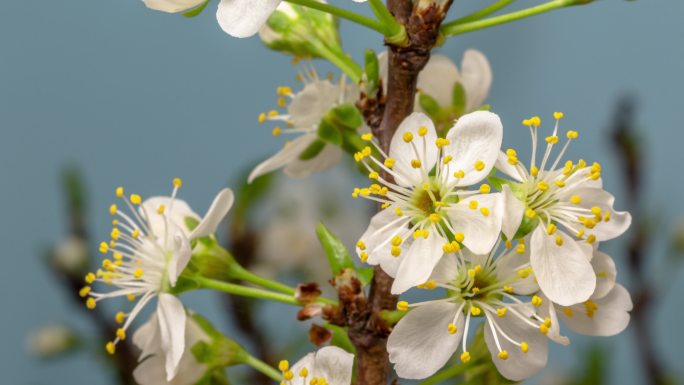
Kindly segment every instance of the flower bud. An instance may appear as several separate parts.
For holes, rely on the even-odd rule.
[[[324,45],[328,47],[324,49],[339,49],[340,43],[337,18],[327,13],[294,4],[282,2],[259,32],[262,42],[268,47],[274,50],[287,52],[302,57],[321,57],[320,50]]]
[[[61,242],[54,250],[53,257],[53,262],[57,269],[66,273],[71,276],[81,275],[87,269],[88,261],[88,251],[86,243],[82,239],[75,237],[70,237]]]
[[[53,358],[69,351],[76,346],[76,337],[74,332],[68,327],[61,325],[49,325],[30,333],[27,340],[27,349],[29,353],[36,357],[46,359]]]

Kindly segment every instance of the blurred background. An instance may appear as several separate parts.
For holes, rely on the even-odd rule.
[[[103,356],[98,324],[74,297],[68,276],[81,270],[94,246],[109,233],[108,207],[119,184],[144,196],[170,193],[172,177],[184,178],[181,195],[197,212],[204,213],[215,193],[226,184],[238,190],[248,169],[278,149],[282,141],[272,138],[269,127],[257,125],[258,113],[276,107],[275,87],[295,84],[291,59],[263,47],[258,38],[239,40],[225,35],[214,20],[215,3],[195,19],[150,11],[139,0],[4,1],[0,18],[0,210],[3,220],[0,280],[1,315],[0,372],[6,384],[119,384],[114,366]],[[617,261],[620,281],[629,288],[637,305],[631,326],[620,336],[602,339],[573,336],[571,348],[552,350],[549,367],[530,382],[560,384],[601,382],[611,384],[676,383],[684,378],[681,362],[684,274],[678,267],[684,235],[684,179],[679,176],[684,136],[681,122],[684,57],[684,2],[673,0],[626,1],[601,0],[592,5],[566,9],[454,38],[439,50],[459,63],[464,49],[477,48],[488,56],[495,76],[489,102],[505,123],[504,145],[529,150],[529,135],[519,121],[535,113],[548,119],[554,111],[565,111],[564,128],[580,130],[580,140],[571,146],[568,157],[601,162],[606,188],[617,196],[617,209],[631,210],[636,221],[630,233],[601,247]],[[365,228],[369,205],[349,198],[355,175],[349,164],[342,164],[334,172],[297,184],[277,175],[270,181],[274,186],[248,218],[233,218],[222,237],[235,249],[243,250],[258,271],[294,282],[321,275],[319,262],[300,263],[321,256],[313,230],[320,218],[347,242],[354,242]],[[197,291],[185,296],[184,302],[256,352],[277,359],[299,341],[276,338],[288,329],[305,338],[308,325],[295,322],[293,310],[274,305],[246,312],[247,305]],[[383,50],[379,36],[342,22],[345,49],[359,60],[369,41],[377,51]],[[451,18],[466,14],[480,3],[473,0],[455,0]],[[280,244],[286,239],[294,255],[274,259],[273,244]],[[295,240],[282,229],[294,224],[305,236]],[[115,313],[105,307],[101,316],[110,319]],[[65,346],[73,346],[68,355],[56,354]],[[532,1],[520,0],[520,7],[534,5]],[[291,314],[291,322],[282,321],[282,314]],[[263,330],[254,336],[249,327]],[[268,234],[252,240],[253,233]]]

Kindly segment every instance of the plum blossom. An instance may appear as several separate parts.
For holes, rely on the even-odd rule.
[[[284,360],[279,362],[279,368],[283,375],[282,385],[309,384],[342,385],[351,385],[354,355],[340,348],[333,346],[329,346],[321,349],[314,353],[308,354],[291,367],[288,361]]]

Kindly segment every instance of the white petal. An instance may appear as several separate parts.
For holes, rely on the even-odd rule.
[[[198,6],[202,4],[206,0],[143,0],[144,4],[151,9],[169,13],[176,13],[185,11]]]
[[[396,161],[393,171],[397,183],[403,186],[408,186],[420,184],[423,178],[424,170],[430,171],[434,166],[439,155],[438,150],[435,144],[437,138],[437,134],[433,123],[427,115],[418,112],[414,112],[406,118],[399,126],[392,139],[390,146],[389,156],[395,159]],[[406,143],[403,138],[406,132],[410,132],[413,136],[413,141],[410,143]],[[412,167],[411,161],[416,159],[421,161],[422,167],[417,169]],[[427,134],[423,137],[418,136],[418,131],[420,127],[427,127]]]
[[[461,65],[461,81],[465,90],[466,98],[466,111],[473,111],[481,107],[489,93],[492,81],[492,72],[489,62],[484,54],[477,50],[469,49],[464,54]]]
[[[504,209],[502,221],[502,231],[508,240],[512,240],[514,237],[522,221],[525,208],[525,204],[515,196],[508,185],[503,185],[502,190],[504,205]]]
[[[539,291],[539,286],[536,282],[535,274],[531,274],[525,278],[520,278],[517,273],[524,266],[529,263],[529,247],[525,247],[525,252],[519,255],[515,247],[499,257],[496,261],[497,276],[500,281],[513,281],[510,285],[513,289],[514,293],[521,295],[530,295]],[[529,245],[529,236],[525,241]]]
[[[560,324],[556,310],[556,305],[543,294],[543,292],[539,292],[538,295],[542,298],[543,304],[539,311],[539,316],[545,319],[547,316],[551,321],[551,325],[546,335],[550,339],[555,342],[564,346],[571,344],[569,338],[560,334]]]
[[[465,176],[457,181],[456,186],[467,186],[477,183],[486,177],[494,166],[497,160],[502,142],[503,128],[501,121],[496,114],[485,111],[478,111],[461,116],[446,136],[452,143],[444,148],[445,154],[454,156],[449,168],[454,171],[464,170]],[[474,168],[477,161],[484,162],[484,168],[479,171]],[[450,181],[454,180],[453,172],[449,174]]]
[[[170,197],[160,196],[156,196],[147,199],[142,203],[140,211],[144,217],[147,212],[147,219],[153,232],[156,236],[161,238],[167,230],[166,220],[170,221],[174,226],[184,231],[188,236],[189,232],[184,220],[189,217],[200,221],[199,215],[193,211],[187,203],[180,199],[176,198],[172,200]],[[162,204],[165,208],[164,215],[157,214],[157,211]]]
[[[192,252],[189,240],[182,231],[177,231],[173,238],[175,244],[174,251],[168,266],[168,274],[169,282],[172,287],[175,287],[177,280],[191,259]]]
[[[208,236],[215,233],[218,226],[233,205],[234,199],[234,195],[231,189],[224,188],[217,194],[207,212],[195,229],[192,232],[189,238],[191,239]]]
[[[442,248],[447,241],[434,230],[431,230],[427,239],[420,237],[414,240],[404,256],[403,255],[391,289],[392,294],[400,294],[415,286],[427,282],[434,268],[444,254]]]
[[[597,277],[597,282],[595,290],[591,297],[592,301],[603,297],[609,293],[614,287],[616,283],[617,272],[615,264],[611,257],[604,253],[597,250],[598,251],[593,251],[593,257],[591,261],[592,266]]]
[[[316,352],[314,358],[315,363],[312,372],[312,377],[321,377],[326,379],[329,385],[351,385],[354,355],[338,347],[332,346],[327,346]]]
[[[519,343],[523,341],[527,343],[529,348],[526,354],[516,345],[504,338],[501,334],[497,334],[501,349],[507,351],[508,355],[507,361],[498,358],[499,351],[495,342],[492,329],[489,322],[485,322],[485,341],[492,356],[492,360],[501,374],[508,379],[515,381],[520,381],[530,377],[545,366],[548,358],[548,344],[544,335],[540,333],[538,329],[532,327],[513,314],[508,314],[504,317],[500,318],[493,314],[487,312],[487,316],[492,318],[506,335]]]
[[[165,356],[165,367],[168,382],[177,374],[179,364],[185,349],[185,338],[186,312],[180,300],[174,296],[166,293],[160,293],[158,299],[157,314],[159,323],[159,327],[161,338],[161,346]]]
[[[474,195],[464,199],[446,209],[451,223],[455,231],[463,233],[464,237],[463,244],[471,251],[476,254],[488,254],[494,246],[499,237],[502,225],[503,209],[503,198],[501,193],[492,193]],[[475,210],[470,208],[470,202],[474,200],[478,202],[478,206]],[[481,208],[486,208],[490,211],[487,216],[482,213]]]
[[[389,359],[394,365],[395,371],[399,377],[407,379],[422,379],[432,375],[444,365],[457,349],[463,335],[464,327],[464,316],[460,314],[456,323],[457,331],[453,336],[448,331],[448,325],[452,323],[459,309],[459,305],[451,302],[440,302],[422,305],[412,310],[401,319],[390,335],[387,344]]]
[[[436,54],[431,56],[424,69],[420,72],[417,83],[419,91],[433,97],[441,107],[448,107],[452,105],[453,91],[455,85],[460,79],[459,71],[451,59],[444,55]]]
[[[333,107],[337,104],[342,91],[338,85],[334,84],[327,80],[319,80],[308,84],[299,92],[293,98],[288,108],[288,114],[294,126],[301,129],[313,129],[318,126],[323,118],[329,111]]]
[[[239,38],[249,37],[257,33],[259,29],[263,26],[268,18],[280,4],[281,0],[221,0],[218,6],[216,17],[220,26],[226,33]]]
[[[133,335],[133,344],[141,350],[140,359],[141,361],[157,351],[160,344],[160,340],[157,316],[154,312],[148,321],[138,328]]]
[[[316,140],[316,134],[307,134],[299,137],[288,143],[278,152],[275,155],[261,163],[251,172],[248,178],[248,183],[251,183],[255,178],[285,166],[297,159],[304,150]]]
[[[611,336],[622,332],[628,325],[630,318],[629,311],[631,311],[633,306],[630,295],[622,285],[616,284],[611,292],[602,298],[592,301],[597,307],[590,318],[587,305],[583,304],[578,304],[570,307],[572,316],[568,316],[564,311],[559,312],[559,316],[572,331],[581,334],[595,336]]]
[[[588,257],[571,237],[559,230],[553,235],[548,235],[544,226],[540,225],[533,233],[531,240],[531,265],[541,289],[553,302],[566,306],[587,300],[594,291],[596,284],[596,277]],[[556,244],[556,236],[560,236],[563,242],[561,247]]]
[[[457,262],[455,254],[445,254],[440,260],[433,270],[430,279],[434,280],[439,283],[452,283],[458,275],[459,270],[459,266]]]
[[[629,212],[623,212],[615,211],[613,207],[615,199],[613,195],[602,189],[596,188],[575,189],[574,194],[581,198],[581,207],[590,208],[596,206],[601,208],[603,212],[610,211],[610,221],[602,221],[596,224],[595,229],[587,230],[587,233],[594,234],[599,242],[612,239],[622,234],[628,229],[631,224],[631,216]]]
[[[321,152],[311,159],[305,160],[295,159],[286,166],[283,172],[290,177],[295,178],[304,178],[314,173],[326,170],[336,165],[342,157],[342,152],[339,147],[331,145],[325,145]]]
[[[397,234],[402,232],[406,229],[405,225],[408,221],[408,217],[398,217],[392,206],[382,210],[373,216],[367,229],[360,239],[366,246],[366,250],[361,250],[357,244],[356,251],[360,258],[362,252],[366,252],[368,255],[367,263],[371,265],[380,265],[387,274],[394,277],[399,266],[400,259],[391,255],[391,239]],[[401,254],[406,254],[404,249]]]
[[[518,182],[522,182],[525,178],[520,172],[517,167],[508,163],[508,156],[500,150],[495,164],[495,168],[513,179]]]

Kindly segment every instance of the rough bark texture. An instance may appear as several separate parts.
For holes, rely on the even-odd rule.
[[[408,37],[408,44],[404,46],[389,45],[388,78],[383,80],[387,85],[387,94],[376,98],[374,103],[362,100],[359,105],[367,122],[383,150],[388,152],[392,136],[402,121],[413,111],[417,80],[419,74],[426,64],[437,39],[440,25],[451,3],[450,1],[440,7],[434,5],[418,9],[418,1],[414,4],[406,0],[388,0],[388,7],[398,21],[405,26]],[[349,331],[349,336],[357,351],[356,356],[358,368],[357,385],[386,385],[388,380],[389,364],[386,344],[390,329],[379,315],[384,310],[394,310],[398,298],[390,293],[393,279],[377,266],[367,299],[362,291],[354,291],[345,294],[352,296],[353,300],[343,301],[342,292],[340,297]],[[382,176],[390,180],[388,175]]]

